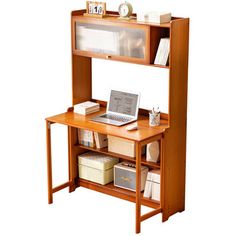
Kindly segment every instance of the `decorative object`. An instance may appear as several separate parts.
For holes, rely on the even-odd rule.
[[[119,9],[118,10],[120,16],[120,20],[121,19],[129,20],[131,15],[132,15],[133,9],[132,5],[129,3],[125,1],[125,2],[119,5]]]
[[[105,16],[106,14],[106,4],[105,2],[101,2],[87,1],[86,4],[86,13],[84,13],[85,16],[96,17],[101,18]]]
[[[155,141],[147,144],[146,155],[146,160],[151,162],[155,162],[155,163],[159,161],[159,142],[157,141]]]

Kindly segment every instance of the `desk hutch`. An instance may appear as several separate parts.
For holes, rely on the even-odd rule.
[[[69,193],[79,187],[83,187],[133,202],[136,204],[136,233],[140,233],[141,222],[161,212],[163,222],[167,220],[173,214],[184,211],[185,207],[185,173],[186,151],[187,91],[188,63],[189,25],[189,18],[172,17],[171,23],[158,24],[137,22],[135,16],[128,21],[119,19],[117,12],[107,12],[109,15],[103,18],[91,18],[83,15],[85,10],[72,11],[71,19],[72,43],[72,105],[76,104],[89,100],[99,102],[101,106],[101,110],[96,113],[85,116],[80,115],[73,112],[73,107],[68,109],[65,113],[46,118],[47,156],[48,184],[48,202],[53,203],[53,193],[54,193],[69,186]],[[160,69],[169,70],[169,103],[168,114],[161,113],[161,125],[156,127],[150,127],[148,123],[148,110],[139,109],[138,130],[130,132],[125,129],[125,126],[120,127],[116,127],[105,124],[90,121],[91,116],[96,115],[105,111],[106,102],[92,99],[92,58],[99,58],[104,59],[104,63],[108,60],[139,64]],[[101,185],[79,178],[77,164],[77,156],[82,153],[91,150],[112,156],[121,158],[119,160],[128,160],[136,164],[136,192],[134,192],[116,187],[112,183],[105,185]],[[53,188],[52,179],[51,140],[51,125],[55,123],[62,124],[68,126],[68,157],[69,181]],[[140,37],[136,42],[135,48],[127,50],[117,50],[110,53],[93,48],[90,50],[82,48],[85,42],[80,43],[79,31],[85,28],[90,28],[110,32],[122,32],[130,38]],[[77,128],[85,129],[134,141],[135,143],[136,158],[134,159],[120,154],[109,152],[107,148],[100,149],[83,146],[79,144],[77,134]],[[151,200],[143,197],[143,193],[140,190],[140,184],[141,180],[140,175],[141,165],[145,165],[152,169],[160,169],[161,177],[161,196],[160,201]],[[155,58],[160,39],[164,37],[170,37],[170,46],[169,63],[165,66],[154,64]],[[160,147],[160,162],[157,163],[147,162],[145,158],[141,153],[142,146],[154,141],[159,139]],[[141,204],[153,208],[151,212],[141,215]],[[128,44],[128,37],[123,45]]]

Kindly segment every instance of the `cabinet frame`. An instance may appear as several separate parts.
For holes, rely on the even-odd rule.
[[[68,109],[66,113],[46,118],[47,163],[48,183],[48,203],[52,203],[54,193],[69,186],[69,193],[81,186],[87,188],[136,203],[136,213],[135,230],[138,234],[141,230],[141,222],[159,213],[162,213],[162,222],[166,221],[171,215],[185,210],[185,182],[186,160],[187,95],[188,77],[188,56],[189,34],[189,18],[181,18],[173,17],[171,22],[167,24],[151,24],[139,23],[134,20],[125,23],[118,20],[118,13],[112,12],[113,17],[101,19],[94,19],[82,16],[85,10],[72,11],[72,22],[71,26],[72,32],[72,105],[92,99],[92,75],[91,70],[93,57],[97,58],[97,54],[91,54],[83,55],[74,50],[75,43],[73,38],[75,21],[79,19],[85,22],[93,22],[101,24],[115,25],[117,24],[136,28],[145,27],[149,36],[149,62],[136,62],[123,57],[121,58],[108,58],[108,60],[113,60],[122,61],[130,63],[138,63],[150,66],[153,59],[154,51],[158,48],[158,43],[151,48],[152,44],[157,40],[166,35],[170,37],[170,47],[169,66],[163,68],[169,69],[169,109],[168,114],[161,114],[161,125],[157,127],[149,127],[148,120],[147,111],[140,109],[138,122],[139,130],[132,133],[128,133],[124,131],[124,127],[116,127],[110,130],[109,125],[94,124],[88,120],[90,115],[84,117],[73,113],[73,107]],[[136,193],[126,190],[118,189],[109,184],[104,186],[84,180],[80,180],[78,176],[77,163],[77,156],[80,154],[89,150],[89,148],[78,145],[77,134],[77,128],[82,128],[135,141],[136,157],[134,161],[136,164]],[[54,188],[52,178],[51,141],[51,125],[59,123],[68,126],[68,181]],[[141,164],[145,164],[153,168],[160,168],[161,174],[161,198],[159,202],[143,198],[140,189],[140,174]],[[152,166],[150,163],[145,163],[141,155],[141,146],[158,139],[160,143],[160,164]],[[141,205],[145,205],[153,208],[154,210],[141,216]],[[104,112],[106,102],[95,100],[100,103],[102,108],[100,112]],[[106,153],[106,150],[99,151]],[[112,155],[119,157],[119,154]],[[153,66],[162,67],[157,65],[151,65]],[[129,159],[127,156],[122,158]]]
[[[73,17],[72,20],[72,52],[74,55],[78,55],[88,57],[97,58],[108,59],[112,60],[129,62],[145,64],[149,64],[150,62],[150,27],[145,25],[137,25],[139,26],[128,24],[125,22],[113,22],[95,19],[93,18],[85,19],[87,18],[83,17],[77,16],[79,17]],[[98,25],[113,26],[126,29],[134,29],[143,30],[145,35],[145,51],[144,58],[139,58],[124,56],[114,55],[104,54],[86,51],[81,51],[83,50],[76,49],[76,42],[75,44],[76,38],[76,22],[84,23],[89,24]]]

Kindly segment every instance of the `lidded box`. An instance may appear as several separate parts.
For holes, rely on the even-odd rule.
[[[121,138],[109,135],[108,136],[108,151],[124,155],[131,157],[135,157],[135,142],[133,141]]]
[[[91,151],[85,153],[78,156],[79,172],[79,177],[83,179],[84,179],[104,185],[113,181],[113,166],[119,162],[119,159],[104,154]]]

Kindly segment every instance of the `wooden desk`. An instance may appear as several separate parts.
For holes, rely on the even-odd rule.
[[[90,117],[98,114],[93,114],[85,117],[75,114],[71,111],[51,117],[46,119],[47,141],[48,179],[48,202],[52,203],[54,193],[68,186],[70,192],[81,186],[131,201],[136,203],[136,233],[140,233],[140,222],[158,213],[162,212],[162,222],[166,221],[171,215],[185,210],[185,182],[186,148],[187,101],[188,79],[188,57],[189,35],[189,18],[172,17],[170,23],[156,24],[143,22],[141,23],[134,19],[127,21],[119,19],[118,12],[107,12],[110,16],[100,19],[92,18],[84,16],[86,9],[71,12],[71,28],[72,78],[72,105],[93,100],[92,91],[93,78],[92,71],[92,58],[100,58],[105,60],[111,60],[153,67],[157,70],[169,70],[168,86],[168,114],[164,120],[164,116],[159,127],[151,128],[148,124],[148,117],[140,116],[137,122],[139,130],[130,132],[126,131],[125,127],[116,127],[90,121]],[[118,188],[111,183],[104,186],[84,180],[79,180],[77,166],[77,156],[89,150],[96,151],[136,163],[136,193]],[[51,148],[51,126],[54,122],[68,126],[68,147],[69,181],[56,187],[52,187]],[[136,152],[136,158],[132,159],[127,156],[109,152],[106,148],[100,149],[86,147],[78,144],[77,128],[82,128],[131,140],[135,142]],[[159,202],[144,198],[140,192],[140,173],[141,163],[151,168],[161,168],[161,198]],[[155,140],[160,140],[161,163],[149,163],[141,155],[141,147]],[[169,61],[166,65],[155,64],[155,60],[161,39],[166,37],[170,39]],[[98,43],[97,36],[104,32],[111,32],[117,41],[113,42],[114,37],[105,39],[110,43],[114,44],[113,50],[108,50]],[[155,210],[141,217],[140,210],[141,204],[153,207]],[[103,101],[96,100],[96,102],[106,105]],[[92,45],[86,43],[93,39]],[[161,101],[152,101],[157,105]],[[102,71],[101,76],[108,71]],[[126,47],[126,45],[133,45],[133,47]],[[127,90],[129,85],[127,76]],[[112,73],[109,72],[112,81]],[[99,112],[104,112],[104,109]]]
[[[48,202],[53,203],[53,193],[69,186],[70,192],[74,191],[77,187],[81,186],[87,188],[127,200],[136,203],[136,229],[140,230],[140,222],[162,211],[161,202],[148,199],[143,197],[143,193],[140,192],[141,182],[141,163],[151,168],[161,168],[162,163],[163,143],[163,133],[168,127],[167,120],[161,120],[161,125],[156,127],[150,127],[148,123],[148,116],[140,116],[137,122],[138,130],[132,131],[127,131],[125,126],[118,127],[110,125],[95,122],[90,120],[90,118],[97,115],[105,112],[105,108],[101,108],[99,112],[85,116],[77,114],[71,111],[47,118],[46,119],[47,147],[48,177]],[[88,150],[92,150],[106,154],[136,163],[136,193],[134,192],[116,187],[111,183],[106,185],[102,185],[78,178],[77,159],[77,155]],[[56,123],[68,126],[68,151],[69,181],[58,186],[53,187],[52,180],[51,140],[51,124]],[[80,128],[98,132],[131,140],[135,142],[136,158],[134,159],[127,156],[115,153],[109,152],[107,148],[100,149],[88,147],[78,144],[77,131],[78,128]],[[147,162],[145,156],[141,156],[141,147],[156,140],[160,140],[160,151],[161,155],[160,162],[158,163]],[[149,213],[141,216],[141,204],[156,209]]]

